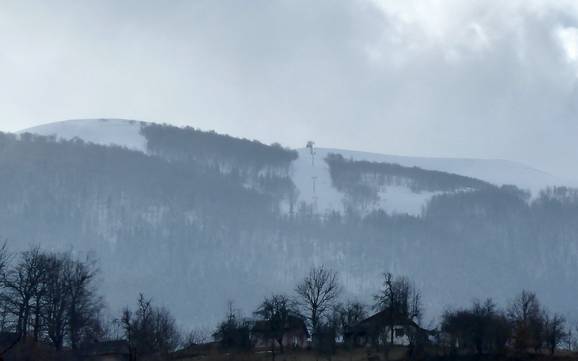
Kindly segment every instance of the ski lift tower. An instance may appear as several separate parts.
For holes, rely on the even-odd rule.
[[[306,148],[309,149],[309,150],[311,157],[312,166],[314,166],[314,161],[316,153],[314,148],[315,142],[313,141],[308,141],[306,145]]]
[[[315,158],[316,152],[314,148],[315,143],[313,142],[315,141],[308,141],[306,145],[306,148],[310,150],[309,151],[311,157],[312,173],[312,191],[313,197],[312,195],[313,206],[316,211],[317,207],[317,203],[318,199],[316,192],[316,184],[317,178],[316,173],[314,168],[315,166]]]

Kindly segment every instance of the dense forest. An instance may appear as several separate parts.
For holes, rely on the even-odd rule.
[[[194,160],[223,167],[236,165],[241,169],[249,169],[257,172],[278,169],[287,169],[293,160],[297,159],[297,153],[278,144],[269,146],[254,140],[241,139],[217,133],[198,130],[191,127],[182,128],[151,123],[145,123],[140,130],[147,140],[147,147],[149,152],[172,160]]]
[[[187,168],[201,166],[217,169],[221,173],[233,175],[247,187],[253,188],[272,196],[283,202],[289,207],[293,208],[296,196],[296,189],[290,177],[290,170],[291,162],[297,158],[297,151],[284,148],[280,144],[266,145],[257,141],[237,138],[212,132],[207,132],[195,129],[191,127],[179,128],[173,126],[145,123],[141,127],[141,133],[147,140],[147,152],[172,162],[180,163]]]
[[[238,172],[197,156],[182,158],[153,153],[149,155],[119,147],[105,147],[78,141],[62,141],[38,136],[1,134],[0,139],[0,235],[16,250],[32,245],[76,252],[94,252],[102,268],[102,287],[112,310],[130,304],[141,291],[168,306],[184,324],[215,325],[227,299],[235,299],[239,308],[249,309],[268,293],[288,290],[310,265],[326,264],[340,272],[345,292],[349,297],[362,299],[373,292],[381,274],[386,270],[412,276],[428,301],[426,319],[438,318],[446,305],[461,304],[492,294],[498,304],[505,302],[514,289],[528,288],[536,291],[547,306],[575,318],[574,299],[578,297],[576,269],[578,261],[578,195],[574,189],[554,188],[533,196],[512,186],[497,187],[468,178],[417,169],[408,170],[389,165],[366,165],[378,178],[401,177],[424,189],[451,189],[455,191],[436,195],[418,216],[391,214],[378,209],[360,213],[353,206],[342,212],[317,213],[310,204],[296,204],[290,213],[283,210],[283,197],[276,190],[247,186],[247,175],[268,176],[257,169],[280,167],[290,174],[291,151],[207,134],[229,144],[218,157],[238,167]],[[254,165],[234,157],[248,157],[254,152],[271,152]],[[169,136],[162,144],[179,144]],[[274,171],[275,182],[286,176]],[[197,312],[191,312],[190,304],[195,304]],[[182,154],[195,153],[191,150],[182,150]]]

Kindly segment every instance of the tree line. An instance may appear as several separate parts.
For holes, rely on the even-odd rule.
[[[428,330],[423,324],[424,304],[422,293],[411,279],[384,272],[382,285],[373,296],[373,304],[364,304],[358,301],[343,299],[344,291],[336,271],[324,266],[312,268],[295,286],[291,294],[273,294],[264,298],[256,307],[250,318],[245,317],[230,303],[225,316],[212,333],[198,329],[185,333],[176,319],[167,308],[154,305],[151,299],[141,294],[134,308],[126,307],[117,315],[111,318],[104,317],[105,304],[98,290],[98,266],[92,257],[79,258],[68,252],[50,252],[34,247],[17,254],[10,254],[4,245],[0,250],[0,331],[14,334],[14,344],[7,346],[2,353],[19,342],[50,343],[57,351],[66,348],[76,350],[103,340],[121,339],[127,341],[133,359],[155,353],[166,354],[179,349],[206,343],[212,338],[222,350],[229,352],[247,352],[255,347],[254,328],[256,322],[262,322],[261,335],[270,347],[272,358],[286,351],[285,337],[291,320],[300,320],[306,326],[311,340],[310,346],[317,352],[330,355],[335,352],[339,344],[351,349],[356,345],[352,330],[371,315],[381,313],[384,317],[379,317],[367,336],[371,346],[386,353],[394,342],[394,327],[402,320],[407,329],[409,353],[423,351],[426,344],[448,353],[467,352],[482,354],[500,354],[508,351],[537,352],[548,351],[553,354],[559,347],[574,348],[573,332],[562,315],[549,312],[540,302],[536,294],[525,290],[513,299],[506,308],[500,309],[493,300],[475,301],[468,307],[446,310],[441,316],[437,327]],[[415,330],[425,332],[419,335]]]
[[[424,305],[421,292],[409,278],[388,273],[383,274],[383,284],[373,296],[374,303],[369,305],[356,301],[341,299],[342,291],[337,278],[337,273],[324,267],[313,268],[296,287],[293,295],[277,294],[265,298],[255,311],[254,316],[266,321],[271,326],[266,335],[271,341],[271,351],[274,359],[276,345],[279,352],[283,352],[283,338],[289,316],[300,317],[306,321],[311,334],[311,347],[319,352],[330,354],[335,352],[338,340],[349,349],[355,347],[354,335],[349,331],[372,314],[383,312],[387,317],[380,318],[370,330],[369,338],[371,346],[386,353],[394,342],[394,327],[400,319],[406,320],[405,326],[415,323],[419,328],[423,327]],[[423,329],[424,334],[420,335],[410,328],[406,329],[409,353],[423,352],[426,345],[434,347],[440,352],[450,354],[465,353],[488,354],[501,354],[509,351],[521,353],[548,351],[551,355],[560,347],[573,351],[576,347],[575,331],[561,314],[549,312],[540,302],[535,293],[523,289],[502,311],[491,298],[482,301],[476,300],[468,307],[446,310],[441,316],[437,326],[429,330]],[[222,347],[228,350],[249,350],[253,345],[251,341],[251,321],[244,319],[230,307],[225,320],[221,322],[213,335]]]
[[[484,301],[474,301],[470,307],[447,311],[443,314],[440,329],[442,333],[439,342],[451,352],[455,352],[460,349],[466,349],[481,354],[504,353],[508,348],[521,352],[533,351],[538,352],[546,350],[552,354],[561,346],[571,349],[575,348],[572,328],[567,326],[566,320],[562,315],[550,312],[542,306],[535,293],[524,290],[512,300],[506,309],[500,310],[491,298]]]
[[[369,331],[369,344],[376,350],[383,350],[387,354],[394,341],[394,328],[401,320],[405,320],[408,351],[414,357],[428,346],[438,354],[474,353],[480,355],[494,355],[512,352],[521,354],[547,352],[553,355],[560,348],[573,351],[577,349],[577,341],[575,337],[578,327],[571,327],[562,314],[549,312],[540,302],[536,294],[524,289],[501,310],[490,297],[483,301],[475,300],[467,307],[446,310],[440,317],[436,327],[429,329],[423,328],[424,305],[421,292],[412,280],[404,276],[395,276],[387,271],[383,276],[383,284],[373,296],[374,304],[365,304],[358,301],[342,300],[342,289],[339,285],[336,272],[323,267],[312,269],[296,287],[293,295],[277,294],[265,298],[254,311],[255,316],[271,325],[266,335],[271,341],[271,353],[275,360],[275,346],[283,354],[283,335],[287,330],[284,326],[290,316],[299,317],[306,321],[311,334],[311,347],[318,352],[328,354],[335,353],[339,339],[342,346],[351,349],[356,345],[352,329],[373,314],[384,313],[386,317],[376,319],[376,323]],[[250,338],[251,321],[244,319],[229,306],[229,313],[213,335],[222,347],[228,350],[249,350],[253,345]],[[417,325],[416,329],[409,328],[411,324]],[[416,330],[424,333],[419,335]]]
[[[217,133],[213,131],[203,131],[190,127],[181,128],[168,125],[150,124],[142,124],[141,133],[147,140],[147,149],[150,153],[158,155],[170,160],[183,161],[194,160],[203,163],[209,163],[221,166],[230,166],[234,164],[256,171],[265,171],[274,172],[275,170],[287,173],[287,169],[293,160],[297,159],[298,155],[296,151],[283,147],[277,143],[267,145],[255,140],[242,139]]]
[[[89,256],[85,259],[77,259],[70,253],[45,252],[35,247],[15,255],[10,255],[5,245],[0,250],[0,332],[10,331],[14,334],[13,342],[8,348],[21,341],[44,342],[50,343],[55,349],[60,350],[65,345],[77,350],[82,344],[101,338],[105,333],[105,326],[102,318],[103,302],[97,291],[96,276],[98,270],[94,261]]]

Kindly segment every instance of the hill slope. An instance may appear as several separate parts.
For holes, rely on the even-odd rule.
[[[512,161],[496,160],[448,158],[407,157],[328,148],[315,148],[313,157],[309,149],[297,149],[297,156],[292,161],[292,169],[288,175],[296,188],[294,203],[298,204],[302,202],[314,205],[315,209],[322,213],[329,211],[343,211],[348,202],[346,194],[336,188],[332,181],[329,166],[324,160],[331,154],[341,154],[345,159],[394,164],[444,172],[478,179],[496,185],[513,185],[536,194],[542,189],[552,186],[568,185],[568,182],[542,171]],[[194,137],[186,139],[186,130],[174,127],[164,127],[164,135],[153,137],[154,132],[146,129],[163,128],[155,124],[121,119],[84,119],[51,123],[21,131],[71,140],[75,138],[101,145],[116,145],[151,154],[159,151],[158,144],[162,143],[163,137],[181,135],[179,140],[183,144],[196,145],[196,147],[181,148],[181,154],[198,154],[202,147]],[[432,197],[440,192],[429,190],[416,191],[401,185],[391,185],[381,190],[380,200],[371,206],[375,209],[382,209],[394,213],[407,213],[417,215]],[[166,142],[165,156],[175,151],[175,144]]]
[[[382,162],[383,158],[356,158],[355,152],[338,156],[335,151],[318,149],[313,163],[307,149],[297,151],[189,128],[185,129],[134,122],[93,120],[58,124],[59,135],[69,141],[29,134],[0,134],[0,237],[8,239],[12,248],[24,247],[32,241],[49,248],[96,252],[101,262],[104,291],[113,311],[133,301],[141,291],[171,308],[185,324],[212,324],[220,318],[229,299],[249,314],[262,297],[275,292],[290,292],[310,266],[324,264],[338,270],[347,296],[371,303],[371,295],[380,284],[380,274],[385,271],[411,276],[423,291],[429,316],[436,316],[446,305],[459,305],[491,296],[504,303],[522,288],[534,289],[552,310],[571,313],[578,293],[578,221],[578,191],[565,188],[551,189],[531,197],[525,192],[510,186],[501,187],[480,179],[441,171]],[[330,205],[324,209],[347,210],[321,215],[325,203]],[[128,140],[109,130],[121,128]],[[408,215],[398,210],[411,208],[420,209]],[[55,130],[47,125],[42,131],[51,135]],[[84,138],[101,144],[86,143],[75,138]],[[316,176],[316,194],[311,185]]]

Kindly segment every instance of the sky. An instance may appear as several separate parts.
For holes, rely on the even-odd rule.
[[[361,150],[400,155],[496,158],[520,161],[563,177],[578,179],[578,2],[571,0],[396,0],[251,0],[82,0],[0,0],[0,131],[15,131],[52,121],[82,118],[125,118],[188,126],[300,148],[313,139],[318,146]]]

